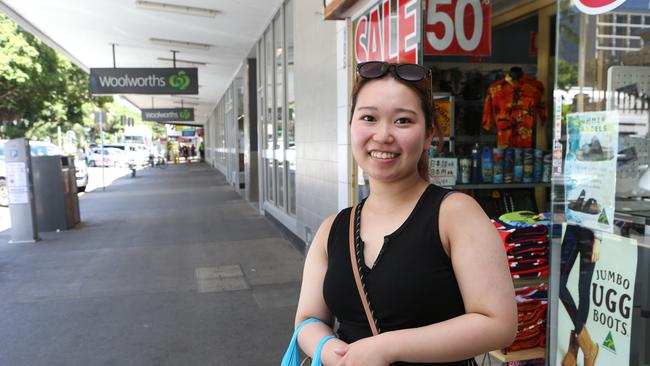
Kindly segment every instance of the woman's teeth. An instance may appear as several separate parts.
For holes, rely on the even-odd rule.
[[[381,159],[391,159],[396,157],[397,155],[398,154],[387,152],[372,151],[371,154],[370,152],[371,157]]]

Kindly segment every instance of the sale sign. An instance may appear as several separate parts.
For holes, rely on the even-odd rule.
[[[573,0],[573,2],[578,9],[582,12],[591,15],[603,14],[612,10],[623,4],[627,0]]]
[[[491,55],[491,0],[427,0],[425,12],[424,36],[424,55],[452,55],[485,56]]]
[[[354,50],[357,63],[369,61],[384,61],[394,63],[418,63],[418,43],[420,39],[419,32],[421,27],[420,14],[420,0],[381,0],[373,5],[369,10],[354,21]]]

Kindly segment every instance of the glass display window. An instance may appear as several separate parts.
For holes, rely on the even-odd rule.
[[[558,4],[558,40],[553,119],[553,189],[552,200],[554,229],[552,250],[559,263],[552,271],[552,284],[557,284],[558,292],[552,299],[552,325],[549,342],[551,363],[559,365],[565,360],[574,358],[597,365],[648,365],[650,361],[650,286],[650,225],[650,175],[648,149],[648,130],[650,118],[650,46],[646,46],[650,33],[650,7],[647,2],[629,1],[590,2],[560,0]]]

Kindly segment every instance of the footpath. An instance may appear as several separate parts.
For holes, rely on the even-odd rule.
[[[166,170],[151,168],[138,171],[136,178],[125,177],[114,182],[103,191],[99,189],[85,194],[80,200],[82,223],[72,230],[40,234],[43,240],[35,244],[8,244],[10,231],[0,232],[0,365],[66,365],[216,365],[231,366],[278,365],[291,336],[304,257],[275,227],[238,195],[219,173],[203,164],[170,165]]]

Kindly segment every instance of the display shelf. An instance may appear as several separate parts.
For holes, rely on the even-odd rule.
[[[492,143],[496,144],[497,140],[498,140],[497,135],[457,135],[452,138],[458,143],[473,143],[478,142],[481,144]]]
[[[546,187],[550,187],[552,183],[545,183],[501,183],[497,184],[493,183],[477,184],[458,184],[451,187],[454,189],[508,189],[529,188]]]
[[[490,355],[498,360],[503,363],[507,362],[518,361],[532,360],[534,359],[545,358],[545,348],[539,347],[535,347],[537,348],[526,349],[518,351],[515,351],[504,354],[501,350],[497,350],[489,352]]]

